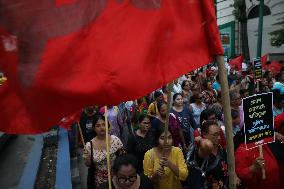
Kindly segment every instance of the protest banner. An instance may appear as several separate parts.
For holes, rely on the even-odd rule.
[[[254,75],[255,81],[258,81],[262,79],[262,66],[261,59],[259,58],[254,58],[253,63]]]
[[[274,124],[273,114],[272,107],[273,97],[272,93],[264,93],[262,94],[257,94],[243,99],[244,124],[246,149],[250,149],[268,143],[275,141]]]

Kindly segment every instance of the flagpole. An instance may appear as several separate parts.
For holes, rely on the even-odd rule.
[[[266,176],[265,165],[263,165],[261,166],[262,176],[262,180],[265,180],[266,178]],[[260,145],[259,148],[260,157],[263,158],[263,145]]]
[[[227,76],[226,68],[225,67],[224,56],[217,56],[216,58],[218,66],[218,72],[221,86],[222,96],[222,100],[224,112],[224,121],[226,129],[225,130],[226,134],[226,138],[227,158],[228,165],[229,181],[229,188],[232,189],[236,189],[235,176],[235,164],[234,149],[233,136],[232,123],[231,110],[229,94],[229,90]]]
[[[165,128],[165,132],[164,130],[165,135],[164,146],[166,146],[167,142],[167,137],[169,125],[169,118],[171,105],[172,93],[171,93],[173,86],[173,82],[170,82],[167,87],[168,89],[167,104],[167,112],[166,117]],[[165,157],[165,152],[163,149],[163,157]]]
[[[80,136],[83,144],[84,150],[85,148],[85,144],[84,137],[83,136],[81,127],[79,121],[77,121],[77,125],[79,130]]]
[[[112,189],[111,180],[111,176],[110,163],[110,159],[109,148],[110,150],[109,143],[109,137],[108,122],[108,110],[106,105],[105,108],[105,120],[106,136],[106,151],[107,161],[108,177],[108,185],[109,187],[107,188]]]
[[[199,85],[199,91],[201,94],[202,91],[202,87],[201,89],[202,85],[199,73],[200,73],[198,70],[197,74]]]

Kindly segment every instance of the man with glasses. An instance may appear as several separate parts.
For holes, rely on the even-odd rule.
[[[190,173],[188,179],[188,188],[193,189],[201,189],[199,188],[208,189],[213,188],[224,189],[228,189],[228,166],[226,160],[226,150],[219,144],[220,138],[220,128],[217,122],[213,120],[205,120],[201,125],[201,137],[196,141],[196,145],[188,152],[187,157],[187,163],[189,167]]]

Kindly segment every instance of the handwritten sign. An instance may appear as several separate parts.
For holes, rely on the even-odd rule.
[[[272,103],[273,99],[272,93],[262,93],[264,94],[259,94],[248,97],[243,100],[244,123],[245,123],[244,127],[245,131],[245,140],[246,148],[249,149],[262,145],[267,143],[274,142],[275,138],[273,113],[272,109],[273,107]]]
[[[262,78],[262,66],[261,59],[259,58],[254,58],[253,63],[255,81],[261,80]]]

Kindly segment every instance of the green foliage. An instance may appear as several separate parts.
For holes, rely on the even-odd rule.
[[[269,33],[271,36],[271,45],[274,46],[279,47],[284,44],[284,18],[280,19],[280,21],[272,25],[277,26],[279,26],[280,24],[281,28],[273,31]]]
[[[234,2],[232,6],[234,7],[233,14],[235,16],[236,20],[240,21],[238,22],[243,22],[247,20],[246,11],[246,4],[245,0],[234,0]]]

